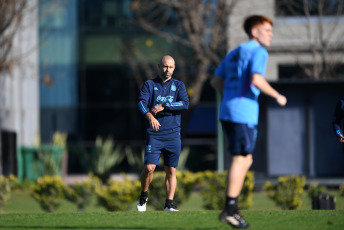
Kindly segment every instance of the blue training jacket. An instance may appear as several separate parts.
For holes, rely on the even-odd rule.
[[[165,104],[165,109],[154,116],[159,122],[161,126],[158,131],[153,131],[150,126],[147,120],[147,134],[153,134],[166,135],[175,133],[180,132],[181,122],[181,110],[187,110],[189,105],[189,100],[186,89],[184,83],[176,79],[172,78],[168,81],[164,83],[159,76],[154,79],[148,80],[144,83],[140,91],[138,106],[141,113],[143,115],[150,111],[150,109],[159,104]]]

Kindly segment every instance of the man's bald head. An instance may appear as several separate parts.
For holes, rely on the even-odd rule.
[[[158,64],[159,70],[159,75],[162,80],[164,82],[170,79],[171,78],[175,68],[175,63],[174,59],[170,56],[168,55],[166,55],[161,58],[160,64]]]
[[[174,57],[168,56],[170,55],[166,55],[162,57],[160,61],[160,64],[162,64],[166,61],[173,61],[174,64],[175,62],[173,58]]]

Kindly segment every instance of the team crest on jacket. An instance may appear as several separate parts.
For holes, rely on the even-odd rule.
[[[176,87],[174,83],[173,83],[171,87],[172,92],[173,91],[176,91]]]

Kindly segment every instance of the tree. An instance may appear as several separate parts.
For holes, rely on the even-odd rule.
[[[175,60],[180,73],[178,76],[186,85],[190,99],[190,107],[194,106],[198,104],[202,93],[203,87],[215,66],[217,66],[227,52],[227,41],[228,16],[232,11],[238,0],[233,0],[229,1],[223,0],[196,0],[192,1],[184,0],[134,0],[131,5],[134,16],[133,23],[145,31],[171,41],[179,43],[179,53],[188,50],[190,54],[184,53]],[[128,63],[134,71],[139,88],[147,76],[152,76],[152,66],[135,62],[132,44],[128,44],[125,51],[127,56]]]
[[[298,25],[303,25],[303,28],[298,28],[295,34],[293,33],[291,28],[284,27],[285,35],[289,34],[289,37],[292,33],[295,38],[300,39],[299,34],[304,36],[303,42],[299,42],[298,44],[291,45],[290,48],[296,60],[297,64],[301,68],[301,73],[296,73],[295,77],[301,77],[311,79],[327,79],[341,77],[343,77],[344,72],[340,73],[340,68],[343,68],[343,51],[344,43],[342,37],[344,29],[341,22],[344,12],[344,4],[342,0],[281,0],[276,2],[277,15],[286,19],[291,16],[298,20]],[[310,59],[305,60],[304,55],[305,51],[310,54]]]
[[[1,0],[0,3],[0,72],[7,71],[9,72],[15,61],[15,57],[11,56],[10,53],[13,43],[14,37],[17,31],[21,24],[23,17],[23,13],[26,8],[26,1],[18,0]]]

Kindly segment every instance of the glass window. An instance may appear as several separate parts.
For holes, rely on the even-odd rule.
[[[130,17],[130,11],[128,11],[128,5],[127,1],[109,0],[83,0],[79,2],[79,21],[81,27],[94,27],[107,28],[120,27],[124,25],[126,19]]]
[[[121,62],[121,55],[122,39],[120,35],[102,34],[93,34],[84,36],[82,51],[83,55],[80,56],[81,61],[87,64],[112,64],[116,63]]]
[[[278,66],[279,78],[279,79],[286,80],[304,79],[308,79],[310,78],[306,73],[304,69],[299,65],[295,64],[282,64]],[[344,78],[344,65],[342,64],[337,64],[333,69],[328,75],[331,75],[330,79],[331,78]],[[312,65],[308,63],[308,65],[303,66],[309,70],[312,69]]]
[[[75,106],[78,100],[77,95],[77,36],[77,31],[75,27],[77,24],[77,6],[76,1],[68,0],[55,1],[51,0],[43,0],[39,2],[39,21],[40,25],[39,36],[40,47],[39,48],[40,92],[40,105],[44,107]],[[45,116],[43,113],[41,116]]]
[[[300,0],[275,0],[275,10],[276,16],[288,17],[289,16],[306,16],[307,10],[309,14],[311,16],[323,15],[327,16],[344,15],[343,2],[342,0],[306,0],[308,1]]]
[[[299,79],[303,79],[307,78],[307,76],[300,66],[293,64],[284,64],[278,66],[279,79],[286,80]]]
[[[77,6],[76,1],[66,0],[57,1],[49,0],[41,0],[39,3],[39,21],[40,29],[57,29],[74,28],[77,24]]]
[[[111,135],[115,140],[126,139],[131,139],[144,138],[144,125],[145,119],[141,116],[137,107],[137,101],[139,90],[132,75],[128,66],[122,65],[98,65],[86,67],[80,74],[79,94],[81,111],[80,115],[81,125],[84,129],[83,133],[86,140],[92,140],[98,135],[106,136]]]

